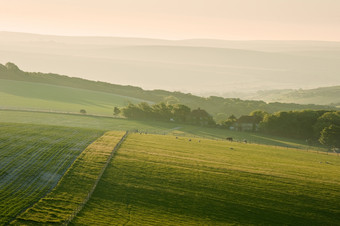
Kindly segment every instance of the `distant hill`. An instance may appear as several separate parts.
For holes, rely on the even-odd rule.
[[[238,94],[243,98],[254,100],[262,100],[268,102],[296,103],[299,104],[320,104],[336,106],[340,106],[340,86],[333,86],[329,87],[322,87],[314,89],[300,89],[296,90],[292,89],[274,90],[269,90],[257,91],[256,93]]]
[[[203,108],[213,115],[217,121],[222,120],[233,114],[237,116],[244,114],[248,114],[252,111],[257,110],[263,110],[270,113],[278,111],[309,109],[336,109],[335,107],[322,105],[305,105],[282,103],[270,103],[268,104],[263,101],[245,100],[234,98],[225,98],[214,96],[206,98],[193,95],[189,93],[173,92],[162,90],[144,90],[138,87],[117,85],[103,82],[86,80],[79,78],[71,77],[55,74],[50,74],[27,72],[22,71],[14,63],[8,63],[5,65],[0,65],[0,79],[2,79],[2,87],[0,84],[0,92],[3,95],[11,95],[11,98],[6,101],[4,97],[0,102],[0,106],[10,102],[14,106],[20,107],[23,102],[30,104],[32,99],[40,101],[38,105],[46,109],[52,109],[57,106],[61,106],[59,110],[66,106],[77,111],[82,106],[92,109],[93,113],[111,115],[114,106],[121,106],[130,102],[136,103],[144,101],[151,103],[165,102],[168,103],[181,103],[189,106],[192,108]],[[54,101],[60,103],[57,105],[50,105],[49,101]],[[44,102],[40,102],[42,98]]]
[[[340,42],[304,41],[235,41],[200,39],[182,40],[166,40],[139,38],[107,37],[71,37],[5,32],[0,32],[0,62],[16,62],[24,71],[31,71],[50,72],[75,76],[87,79],[104,81],[116,84],[125,84],[137,86],[146,89],[161,89],[174,91],[189,92],[196,94],[204,92],[216,92],[219,97],[221,93],[234,91],[253,92],[258,90],[281,89],[313,88],[323,86],[331,86],[340,84],[340,63]]]

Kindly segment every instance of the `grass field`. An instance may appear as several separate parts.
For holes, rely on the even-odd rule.
[[[0,220],[0,226],[9,221],[23,210],[38,200],[55,186],[61,177],[79,154],[93,141],[103,134],[103,131],[77,128],[71,128],[51,126],[21,124],[5,123],[0,123]]]
[[[48,110],[68,112],[78,112],[82,109],[84,109],[90,114],[96,114],[112,116],[114,107],[117,106],[126,106],[129,102],[134,103],[138,103],[144,100],[123,96],[108,93],[86,90],[74,88],[44,84],[0,79],[0,106],[10,108],[15,108],[37,110]]]
[[[107,132],[84,150],[65,174],[53,191],[19,216],[16,219],[13,223],[15,225],[34,225],[38,223],[43,224],[62,223],[69,219],[72,215],[84,202],[90,193],[101,173],[116,145],[121,139],[125,132]]]
[[[340,158],[336,156],[306,152],[293,149],[241,143],[191,138],[179,137],[159,135],[130,134],[122,145],[109,165],[87,205],[76,217],[72,223],[76,225],[217,225],[235,224],[254,225],[340,225]]]
[[[53,125],[77,127],[106,130],[118,130],[122,131],[129,130],[138,130],[156,134],[166,134],[178,136],[192,136],[216,139],[224,139],[227,137],[232,137],[236,140],[242,141],[245,139],[251,143],[267,144],[270,145],[296,148],[307,149],[312,149],[325,151],[325,149],[318,147],[310,147],[302,140],[297,140],[270,136],[258,133],[237,132],[223,129],[204,127],[182,124],[146,121],[138,121],[114,118],[99,117],[95,117],[83,115],[74,115],[50,113],[27,112],[17,111],[8,111],[0,110],[0,122],[12,122]]]

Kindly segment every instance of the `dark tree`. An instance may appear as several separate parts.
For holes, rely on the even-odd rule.
[[[331,125],[335,125],[340,126],[340,112],[338,111],[334,112],[327,112],[321,115],[317,120],[313,127],[314,131],[314,137],[319,138],[323,129],[330,126]]]
[[[334,125],[330,125],[330,126],[323,129],[321,133],[320,140],[319,138],[320,143],[325,145],[331,148],[340,148],[340,126]]]
[[[185,105],[181,104],[177,104],[173,106],[172,111],[173,116],[175,121],[181,122],[185,122],[189,119],[191,111],[191,109]]]
[[[119,108],[118,107],[114,107],[113,114],[116,116],[118,116],[121,112]]]

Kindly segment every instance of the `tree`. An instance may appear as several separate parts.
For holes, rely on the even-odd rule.
[[[268,116],[268,113],[264,111],[260,110],[255,110],[257,111],[252,111],[249,115],[249,116],[253,116],[257,118],[255,119],[259,122],[258,123],[262,121],[267,114]]]
[[[121,109],[121,111],[122,115],[128,118],[137,119],[141,119],[143,114],[143,113],[138,106],[135,105],[131,103],[129,103],[128,106],[125,107]]]
[[[182,122],[186,122],[189,117],[190,117],[191,109],[185,105],[181,104],[177,104],[173,106],[172,111],[173,116],[175,120],[175,121]]]
[[[319,138],[323,129],[330,126],[331,125],[335,125],[340,126],[340,112],[338,111],[334,111],[336,112],[327,112],[321,115],[317,120],[314,126],[313,125],[315,139],[316,138]]]
[[[113,112],[114,116],[118,116],[120,113],[121,112],[119,108],[118,107],[114,107],[114,108]]]
[[[232,116],[229,116],[227,120],[222,121],[221,125],[223,125],[221,126],[228,129],[232,129],[231,126],[232,128],[234,124],[237,120],[237,119],[234,115],[230,115]]]
[[[170,121],[170,119],[172,116],[172,110],[173,106],[171,105],[167,105],[163,102],[159,103],[152,106],[153,111],[155,114],[155,118],[159,120],[166,121]]]
[[[325,112],[322,111],[304,110],[302,111],[297,111],[281,112],[275,113],[271,115],[265,115],[260,125],[260,129],[264,132],[271,134],[293,138],[300,139],[312,139],[314,136],[313,127],[317,122],[319,117]]]
[[[321,135],[319,141],[320,143],[325,145],[331,148],[340,148],[340,126],[334,125],[330,125],[322,130]]]

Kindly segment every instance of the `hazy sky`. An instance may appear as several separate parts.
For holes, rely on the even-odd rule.
[[[48,34],[70,35],[115,36],[147,37],[173,39],[202,38],[233,39],[272,39],[327,40],[340,41],[340,0],[0,0],[0,31],[13,31]]]

